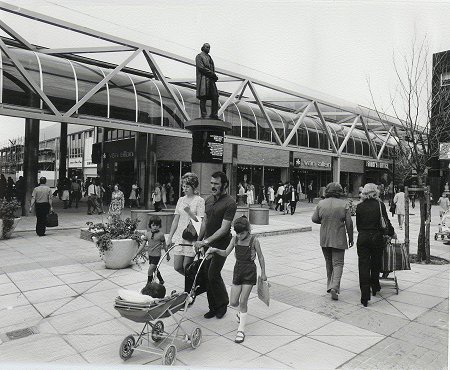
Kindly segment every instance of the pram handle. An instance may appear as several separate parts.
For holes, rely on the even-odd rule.
[[[160,266],[163,260],[164,260],[171,250],[177,246],[194,246],[190,244],[185,244],[181,243],[179,244],[175,244],[173,243],[161,257],[153,274],[153,276],[154,280],[156,276]]]

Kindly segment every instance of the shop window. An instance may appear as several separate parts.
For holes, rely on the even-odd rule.
[[[351,154],[355,154],[355,144],[354,139],[350,137],[348,141],[347,142],[346,149],[347,147],[347,153]]]
[[[367,156],[371,156],[371,152],[370,150],[369,143],[365,141],[363,141],[363,155]]]

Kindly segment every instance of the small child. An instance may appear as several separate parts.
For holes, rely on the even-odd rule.
[[[237,343],[242,343],[245,338],[244,332],[246,323],[248,299],[253,287],[257,281],[257,269],[254,261],[257,254],[261,270],[261,276],[262,280],[266,280],[264,257],[262,253],[258,239],[250,233],[250,224],[247,217],[243,216],[236,219],[234,223],[234,229],[236,233],[226,250],[222,250],[215,248],[209,248],[206,254],[216,253],[225,257],[229,255],[234,248],[236,261],[233,274],[233,279],[230,296],[230,304],[233,308],[239,306],[239,311],[237,315],[239,325],[235,341]]]
[[[147,249],[148,257],[149,261],[148,278],[147,284],[151,283],[153,279],[153,275],[160,260],[161,256],[161,249],[168,250],[165,240],[164,233],[160,230],[162,222],[159,216],[154,215],[150,217],[148,226],[150,231],[142,238],[148,242],[142,244],[137,253],[138,255],[145,246]],[[164,281],[158,269],[157,274],[160,284],[164,284]],[[167,261],[170,261],[170,256],[171,255],[167,254]]]

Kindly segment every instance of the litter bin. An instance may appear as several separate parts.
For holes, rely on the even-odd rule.
[[[242,216],[247,216],[245,217],[249,218],[249,207],[247,206],[239,206],[238,204],[235,216],[233,220],[233,221],[238,218]]]
[[[249,210],[249,220],[250,224],[261,225],[268,225],[269,223],[269,209],[267,208],[256,208],[251,207]]]

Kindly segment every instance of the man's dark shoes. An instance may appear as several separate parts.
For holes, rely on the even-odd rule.
[[[218,309],[217,310],[215,316],[219,319],[220,319],[226,314],[227,310],[227,306],[225,305],[223,306]]]
[[[368,305],[368,300],[361,299],[361,304],[365,307],[369,306]]]
[[[216,316],[216,312],[209,310],[211,311],[208,311],[205,315],[204,313],[204,318],[208,319],[212,318]]]

